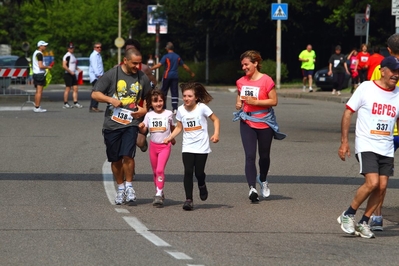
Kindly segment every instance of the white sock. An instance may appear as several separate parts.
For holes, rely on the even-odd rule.
[[[163,190],[158,188],[157,187],[156,191],[157,189],[156,196],[162,196],[162,194]]]
[[[132,182],[124,182],[126,183],[126,187],[133,187],[132,184]]]
[[[122,184],[118,184],[118,190],[125,190],[125,186],[122,182]]]

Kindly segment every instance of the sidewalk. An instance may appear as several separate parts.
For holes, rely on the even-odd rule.
[[[330,91],[322,91],[315,87],[312,93],[302,91],[302,88],[283,88],[277,90],[279,97],[311,99],[341,103],[346,103],[352,95],[349,92],[345,91],[339,96],[337,95],[332,95]],[[52,94],[57,92],[64,91],[65,86],[62,84],[50,84],[43,92],[42,102],[54,100]],[[26,99],[20,95],[16,96],[17,95],[1,94],[0,90],[0,104],[5,105],[3,104],[14,102],[22,102]],[[208,91],[224,91],[234,93],[237,91],[235,85],[227,86],[215,86],[211,85],[206,87]],[[11,88],[28,92],[31,94],[31,99],[34,99],[35,90],[33,85],[16,85],[8,87]],[[82,100],[86,100],[92,88],[92,85],[80,85],[79,88],[79,98]]]

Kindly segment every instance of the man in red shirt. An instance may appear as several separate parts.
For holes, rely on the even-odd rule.
[[[380,54],[380,47],[378,46],[374,46],[373,49],[373,54],[369,57],[368,62],[369,68],[368,66],[367,80],[371,80],[371,77],[376,66],[377,67],[385,57]]]

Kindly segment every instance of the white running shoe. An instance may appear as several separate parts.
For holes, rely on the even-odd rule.
[[[335,95],[336,91],[336,89],[333,89],[332,92],[333,95]]]
[[[80,103],[76,103],[75,102],[74,107],[79,108],[83,108],[83,105],[79,104]]]
[[[264,198],[268,198],[270,195],[270,189],[268,185],[268,182],[267,181],[263,182],[261,182],[259,174],[256,178],[257,182],[259,183],[260,187],[261,196]]]
[[[69,104],[70,103],[65,103],[63,106],[64,109],[70,109],[74,107]]]
[[[337,222],[341,225],[341,229],[346,233],[351,235],[355,234],[355,224],[356,224],[354,215],[344,215],[345,211],[337,218]]]
[[[126,192],[122,189],[118,189],[117,192],[115,199],[115,203],[116,205],[120,205],[124,203],[125,193]]]
[[[375,236],[373,232],[370,229],[369,225],[364,221],[362,224],[358,223],[355,228],[355,233],[357,236],[361,236],[363,238],[375,238]]]
[[[341,92],[339,91],[337,91],[337,95],[341,95]]]
[[[260,201],[259,200],[258,193],[256,189],[255,188],[251,186],[249,193],[249,199],[250,199],[252,203]]]
[[[134,190],[133,187],[129,186],[128,186],[125,191],[126,201],[127,202],[132,202],[136,201],[136,195]]]
[[[306,86],[303,86],[303,92],[306,92]]]
[[[39,108],[34,107],[33,111],[36,113],[42,113],[48,111],[45,109],[41,108],[41,106],[37,107]]]

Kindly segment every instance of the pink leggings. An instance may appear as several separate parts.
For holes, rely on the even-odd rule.
[[[149,151],[150,162],[153,170],[153,177],[155,186],[159,189],[163,189],[164,188],[165,176],[164,171],[171,152],[171,143],[165,144],[160,144],[152,142],[150,142]]]

